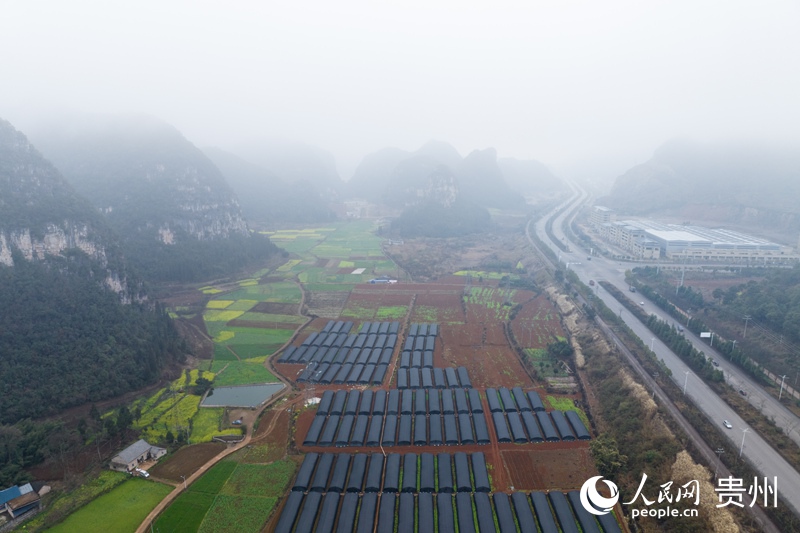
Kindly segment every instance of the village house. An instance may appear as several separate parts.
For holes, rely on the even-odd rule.
[[[144,440],[139,440],[119,453],[119,454],[113,457],[110,464],[110,469],[121,471],[132,471],[138,467],[138,465],[144,462],[157,459],[165,455],[167,450],[159,447],[153,446]]]

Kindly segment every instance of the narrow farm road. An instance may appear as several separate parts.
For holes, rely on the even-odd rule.
[[[190,485],[221,460],[235,452],[249,445],[253,439],[253,429],[252,426],[243,441],[227,448],[212,458],[195,472],[191,476],[187,477],[185,483],[179,483],[174,490],[167,495],[147,516],[136,530],[137,533],[146,533],[150,530],[152,522]],[[267,409],[271,407],[279,398],[283,396],[288,389],[283,389],[282,393],[272,401],[262,406],[258,411],[256,417],[257,419]],[[273,430],[279,417],[274,416],[265,432],[261,434],[257,440],[262,440]],[[299,396],[280,408],[285,408],[303,400],[302,396]]]

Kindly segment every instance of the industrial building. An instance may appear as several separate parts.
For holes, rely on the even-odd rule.
[[[661,258],[679,261],[708,261],[728,263],[769,264],[782,264],[796,261],[800,258],[792,248],[760,238],[725,229],[713,229],[691,225],[666,224],[650,220],[616,220],[613,210],[600,206],[594,206],[589,218],[591,224],[602,239],[630,253],[630,257],[636,259],[657,259]]]

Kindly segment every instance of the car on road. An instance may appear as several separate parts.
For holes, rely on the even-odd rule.
[[[733,427],[731,423],[727,420],[723,420],[723,425],[728,429],[732,429]]]
[[[642,300],[639,304],[642,306],[646,305],[645,304]]]
[[[743,396],[747,396],[747,392],[742,389],[739,389],[739,394]]]
[[[718,367],[719,365],[718,361],[716,359],[712,359],[712,361],[711,361],[713,365]]]

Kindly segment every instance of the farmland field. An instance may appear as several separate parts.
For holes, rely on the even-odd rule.
[[[51,523],[54,516],[65,514],[82,506],[93,500],[101,494],[108,491],[130,479],[128,475],[120,472],[104,470],[94,477],[87,483],[74,490],[63,493],[38,515],[26,523],[28,530],[37,530]]]
[[[222,494],[231,495],[274,496],[280,496],[292,477],[295,469],[294,463],[287,461],[277,461],[269,465],[253,464],[239,464],[221,491]]]
[[[99,497],[67,518],[66,520],[49,530],[56,532],[70,532],[79,531],[83,532],[112,533],[116,532],[125,533],[134,531],[151,510],[172,490],[170,486],[138,478],[131,478],[124,483]]]
[[[169,480],[177,483],[183,480],[181,476],[188,477],[209,460],[218,454],[225,448],[225,444],[206,442],[205,443],[188,446],[181,448],[153,467],[149,471],[153,476]],[[206,411],[203,408],[201,412]]]
[[[261,363],[242,361],[215,361],[211,367],[219,373],[214,383],[216,387],[264,383],[270,383],[280,381]]]
[[[159,531],[168,531],[178,533],[193,533],[197,532],[206,514],[214,502],[215,495],[211,494],[193,491],[189,490],[179,495],[169,508],[162,513],[155,522],[155,528]]]
[[[256,532],[261,530],[277,502],[278,496],[283,494],[294,474],[295,463],[288,461],[278,461],[265,465],[240,463],[234,460],[225,460],[216,465],[179,496],[156,520],[155,526],[159,531]]]
[[[507,263],[513,272],[494,272],[490,263],[477,260],[461,263],[471,269],[441,276],[438,283],[415,283],[402,279],[395,264],[383,254],[384,241],[373,233],[374,223],[366,219],[332,224],[328,227],[272,232],[270,237],[293,253],[281,266],[233,285],[231,291],[215,295],[204,311],[207,329],[216,342],[214,361],[207,367],[216,373],[215,386],[275,381],[263,361],[290,338],[297,328],[304,327],[293,344],[298,345],[313,331],[320,332],[329,320],[353,320],[356,332],[362,322],[397,320],[403,322],[438,323],[440,327],[433,358],[435,367],[465,366],[475,389],[520,386],[527,391],[536,387],[518,354],[517,347],[541,355],[552,340],[566,337],[554,305],[536,290],[500,287],[502,278],[522,280],[522,258]],[[286,454],[289,440],[305,451],[301,441],[314,415],[313,409],[301,409],[297,418],[286,410],[265,415],[258,428],[268,426],[281,437],[267,443],[271,433],[228,458],[226,470],[207,474],[217,480],[203,478],[188,491],[201,494],[185,501],[178,499],[158,520],[167,529],[167,521],[194,511],[193,527],[198,531],[262,530],[279,497],[283,496],[301,456]],[[522,445],[497,442],[493,435],[493,446],[463,445],[460,450],[485,452],[494,490],[507,490],[511,487],[536,489],[579,487],[593,468],[586,441]],[[192,439],[202,440],[207,433],[219,427],[221,412],[210,411],[196,416]],[[572,397],[547,397],[549,407],[575,409]],[[297,376],[303,365],[277,364],[276,368],[291,378]],[[383,275],[401,278],[398,284],[367,284],[370,279]],[[425,446],[404,450],[396,446],[394,451],[427,451]],[[538,289],[529,278],[518,285]],[[281,427],[269,423],[277,416],[283,417]],[[317,386],[316,396],[331,386]],[[309,322],[300,312],[315,316]]]
[[[277,497],[228,496],[224,495],[218,495],[209,511],[206,515],[199,529],[201,533],[219,532],[224,533],[232,531],[242,532],[251,531],[256,532],[261,530],[277,501]]]
[[[224,485],[237,466],[236,462],[229,460],[225,460],[218,463],[193,484],[191,490],[199,492],[204,492],[214,494],[218,493]]]

